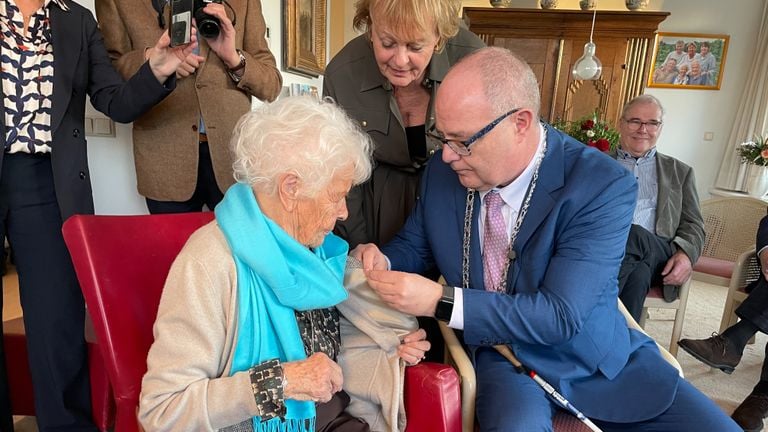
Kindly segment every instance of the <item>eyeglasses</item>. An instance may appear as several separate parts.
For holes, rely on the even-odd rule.
[[[645,122],[639,120],[639,119],[634,118],[629,120],[625,119],[621,119],[628,124],[628,128],[633,131],[638,131],[643,125],[648,132],[655,132],[659,130],[663,123],[659,121],[652,120]]]
[[[427,132],[428,136],[439,141],[444,145],[447,145],[452,151],[461,156],[466,156],[471,155],[471,151],[469,147],[491,131],[502,121],[509,116],[516,113],[523,108],[516,108],[505,113],[494,120],[464,141],[446,138],[439,132]]]

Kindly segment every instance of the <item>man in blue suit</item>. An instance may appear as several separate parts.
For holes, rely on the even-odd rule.
[[[531,378],[520,374],[492,346],[507,344],[523,364],[535,370],[605,431],[631,430],[644,431],[740,431],[718,407],[679,376],[676,370],[662,359],[653,341],[628,327],[617,307],[617,275],[634,209],[637,187],[631,175],[615,161],[538,121],[540,98],[536,80],[528,64],[502,48],[485,48],[468,56],[448,72],[436,98],[436,135],[446,146],[426,167],[417,206],[401,232],[380,251],[372,244],[358,246],[352,254],[363,261],[371,285],[390,306],[413,315],[434,316],[463,331],[463,338],[473,359],[477,375],[477,418],[482,430],[552,431],[552,416],[557,408]],[[444,287],[417,274],[436,264],[448,283]],[[394,271],[386,270],[388,259]]]

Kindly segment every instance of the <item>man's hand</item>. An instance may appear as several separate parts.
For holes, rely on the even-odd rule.
[[[403,337],[401,344],[398,348],[398,355],[409,365],[413,365],[417,364],[424,359],[426,351],[428,351],[431,347],[430,342],[426,340],[426,332],[422,328],[408,334]]]
[[[282,364],[283,372],[288,384],[284,387],[284,398],[305,401],[328,402],[334,394],[342,389],[343,377],[340,366],[323,353],[314,353],[307,359]]]
[[[197,45],[196,29],[192,28],[191,44],[173,47],[170,46],[170,37],[167,31],[162,33],[155,46],[149,49],[145,55],[148,59],[150,68],[157,79],[161,84],[172,74],[176,72],[180,65],[186,61]]]
[[[205,58],[201,56],[194,54],[189,54],[186,58],[179,66],[176,71],[176,75],[179,79],[188,77],[196,72],[196,71],[205,60]]]
[[[208,3],[203,10],[207,14],[216,17],[220,23],[220,32],[218,36],[212,39],[206,38],[208,45],[225,64],[230,69],[236,67],[240,62],[240,57],[236,50],[236,31],[230,19],[227,14],[223,4],[217,3]]]
[[[412,315],[433,317],[437,303],[442,295],[442,286],[431,280],[416,274],[384,270],[372,270],[366,272],[369,285],[382,299],[386,304],[395,309]]]
[[[351,256],[359,260],[363,264],[363,268],[366,272],[370,270],[388,270],[388,263],[386,258],[376,245],[369,243],[367,244],[361,244],[354,248],[349,254]]]
[[[691,275],[692,271],[692,265],[690,259],[682,250],[677,250],[667,262],[662,272],[663,280],[663,285],[674,285],[679,286],[686,282]]]

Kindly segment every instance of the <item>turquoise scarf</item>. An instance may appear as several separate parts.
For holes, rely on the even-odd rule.
[[[216,219],[231,249],[237,270],[238,331],[231,374],[244,371],[262,362],[277,358],[283,361],[295,361],[307,358],[295,315],[295,310],[303,311],[334,306],[347,298],[347,293],[343,286],[343,275],[348,249],[347,243],[333,234],[326,236],[324,243],[313,251],[298,242],[273,221],[261,212],[252,189],[248,185],[237,183],[228,190],[223,200],[215,209]],[[253,418],[254,430],[267,432],[315,430],[315,407],[313,402],[286,399],[287,415],[283,418],[278,417],[263,421],[258,417]]]

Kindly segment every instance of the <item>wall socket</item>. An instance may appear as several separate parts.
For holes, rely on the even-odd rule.
[[[86,136],[103,137],[116,137],[114,121],[106,117],[94,116],[89,116],[85,118],[85,130]]]
[[[714,133],[712,132],[705,132],[704,135],[703,140],[706,141],[712,141],[714,137]]]

